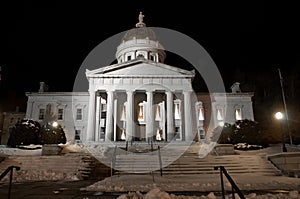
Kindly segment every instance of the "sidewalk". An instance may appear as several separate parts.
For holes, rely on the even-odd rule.
[[[202,192],[221,191],[220,175],[213,174],[211,175],[188,175],[164,176],[138,175],[126,175],[109,177],[102,181],[100,181],[82,190],[91,191],[121,192],[136,191],[147,192],[154,188],[159,188],[163,191],[170,192],[186,191],[191,192]],[[300,191],[300,178],[294,178],[282,176],[262,176],[247,174],[243,174],[241,175],[231,175],[231,176],[241,190],[251,191],[260,190],[296,190]],[[231,186],[227,180],[224,175],[224,181],[225,189],[231,190]]]
[[[96,182],[97,181],[36,181],[38,182],[33,182],[13,183],[11,193],[11,199],[77,199],[90,198],[88,199],[97,198],[102,198],[100,197],[94,196],[95,192],[80,191],[80,188],[88,186]],[[0,184],[0,199],[6,199],[8,194],[8,183],[4,184]],[[105,196],[104,198],[117,198],[113,197]]]
[[[207,194],[210,192],[220,193],[221,189],[219,175],[183,176],[162,176],[164,177],[147,175],[124,175],[120,176],[114,176],[101,181],[44,181],[17,183],[12,184],[11,199],[92,199],[96,198],[109,199],[116,199],[119,195],[133,191],[147,192],[155,188],[160,188],[160,190],[170,193],[185,193],[186,195]],[[285,193],[294,190],[300,191],[300,178],[293,178],[281,176],[254,176],[250,174],[248,175],[238,175],[232,176],[234,180],[245,194],[252,193],[282,192]],[[7,198],[8,188],[8,184],[0,184],[0,198]],[[230,184],[224,179],[225,190],[231,190]]]

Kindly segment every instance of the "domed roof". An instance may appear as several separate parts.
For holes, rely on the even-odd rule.
[[[156,34],[154,32],[151,28],[147,28],[145,23],[143,21],[144,16],[141,11],[138,18],[139,20],[140,21],[136,24],[136,28],[134,28],[126,32],[126,33],[122,39],[122,41],[127,41],[135,39],[147,39],[155,41],[157,40]]]
[[[144,16],[141,11],[138,18],[139,20],[137,24],[136,23],[136,28],[133,28],[127,31],[123,37],[120,44],[117,48],[116,57],[119,63],[139,58],[139,56],[143,56],[146,60],[147,59],[157,62],[163,62],[165,58],[164,48],[157,39],[155,32],[151,28],[147,28],[145,23],[143,21]]]
[[[134,38],[139,39],[146,39],[148,38],[150,40],[156,41],[157,39],[155,32],[150,28],[144,27],[136,27],[138,28],[134,28],[126,32],[126,33],[122,39],[124,41],[133,40]]]

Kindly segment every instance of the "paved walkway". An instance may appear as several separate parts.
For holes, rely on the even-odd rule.
[[[13,183],[12,190],[11,199],[58,199],[86,199],[101,198],[112,199],[116,198],[121,194],[130,191],[136,191],[147,192],[152,189],[157,187],[164,191],[175,193],[184,193],[194,195],[196,194],[213,192],[218,193],[221,191],[220,182],[220,176],[216,175],[186,176],[161,176],[141,175],[123,175],[121,176],[113,176],[113,178],[107,178],[102,181],[44,181],[20,183]],[[245,175],[233,175],[232,177],[239,187],[244,193],[255,192],[272,192],[280,190],[284,192],[285,191],[296,190],[300,191],[300,178],[295,178],[280,176],[255,176],[249,174]],[[8,184],[0,184],[0,198],[7,198],[8,188]],[[231,190],[230,185],[225,178],[224,181],[226,190]]]
[[[211,174],[209,175],[191,175],[163,176],[139,175],[130,175],[114,176],[111,178],[107,178],[92,185],[87,187],[85,190],[92,191],[120,192],[133,191],[138,191],[147,192],[152,189],[157,187],[164,191],[171,192],[183,191],[198,192],[204,192],[217,191],[217,192],[221,190],[220,180],[220,176],[215,174]],[[262,176],[247,174],[243,174],[241,175],[231,175],[231,176],[241,190],[251,191],[252,190],[296,190],[300,191],[300,178],[296,178],[281,176]],[[224,182],[226,190],[231,190],[231,186],[224,176]]]
[[[91,192],[81,191],[80,189],[84,187],[89,186],[97,181],[40,181],[38,182],[14,183],[13,182],[11,193],[11,199],[80,199],[87,198],[91,199],[96,198],[105,198],[109,199],[117,198],[117,195],[111,195],[105,194],[107,195],[98,196],[103,193]],[[6,184],[0,186],[0,198],[3,199],[8,198],[8,185]]]

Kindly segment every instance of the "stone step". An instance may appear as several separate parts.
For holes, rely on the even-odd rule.
[[[18,181],[33,179],[43,180],[59,179],[63,180],[66,179],[73,179],[75,176],[88,179],[91,175],[97,175],[101,173],[106,176],[107,170],[107,166],[97,163],[96,159],[89,155],[76,153],[71,155],[49,156],[10,156],[5,158],[0,164],[0,172],[8,167],[12,165],[19,166],[21,167],[21,170],[16,172],[14,175],[14,179],[18,179]],[[97,171],[95,174],[93,172],[95,167]]]
[[[214,166],[218,166],[222,165],[231,173],[244,174],[249,173],[253,173],[263,175],[277,175],[281,172],[264,157],[251,155],[235,155],[213,156],[210,155],[204,158],[199,158],[198,154],[193,152],[187,151],[180,157],[173,151],[165,152],[161,152],[162,156],[161,158],[163,162],[170,162],[170,164],[163,169],[163,173],[168,175],[189,174],[217,174],[220,172],[213,170]],[[115,172],[119,174],[130,172],[150,172],[154,169],[159,170],[159,163],[158,156],[154,155],[145,155],[141,154],[137,155],[130,155],[130,156],[122,154],[116,156],[116,163],[115,170],[121,170]]]

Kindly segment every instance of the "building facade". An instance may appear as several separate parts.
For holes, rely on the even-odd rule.
[[[0,141],[1,140],[0,144],[2,145],[6,145],[8,141],[10,134],[12,131],[16,123],[21,121],[25,116],[25,113],[19,111],[19,107],[16,107],[16,110],[12,112],[4,112],[3,115],[3,121],[1,121],[1,124],[3,124],[0,132],[1,137]]]
[[[28,98],[26,118],[36,120],[43,120],[47,114],[53,115],[54,120],[60,123],[65,129],[67,140],[83,142],[133,141],[197,141],[209,138],[213,129],[225,123],[233,123],[237,120],[247,119],[254,120],[252,104],[252,93],[242,93],[237,82],[231,87],[232,93],[194,93],[192,86],[192,81],[195,76],[195,72],[164,64],[166,55],[163,47],[157,39],[155,33],[145,25],[141,13],[135,28],[128,31],[117,48],[116,57],[118,63],[93,70],[86,70],[86,76],[90,86],[88,92],[63,92],[59,93],[51,92],[45,92],[41,83],[40,91],[36,93],[26,93]]]

